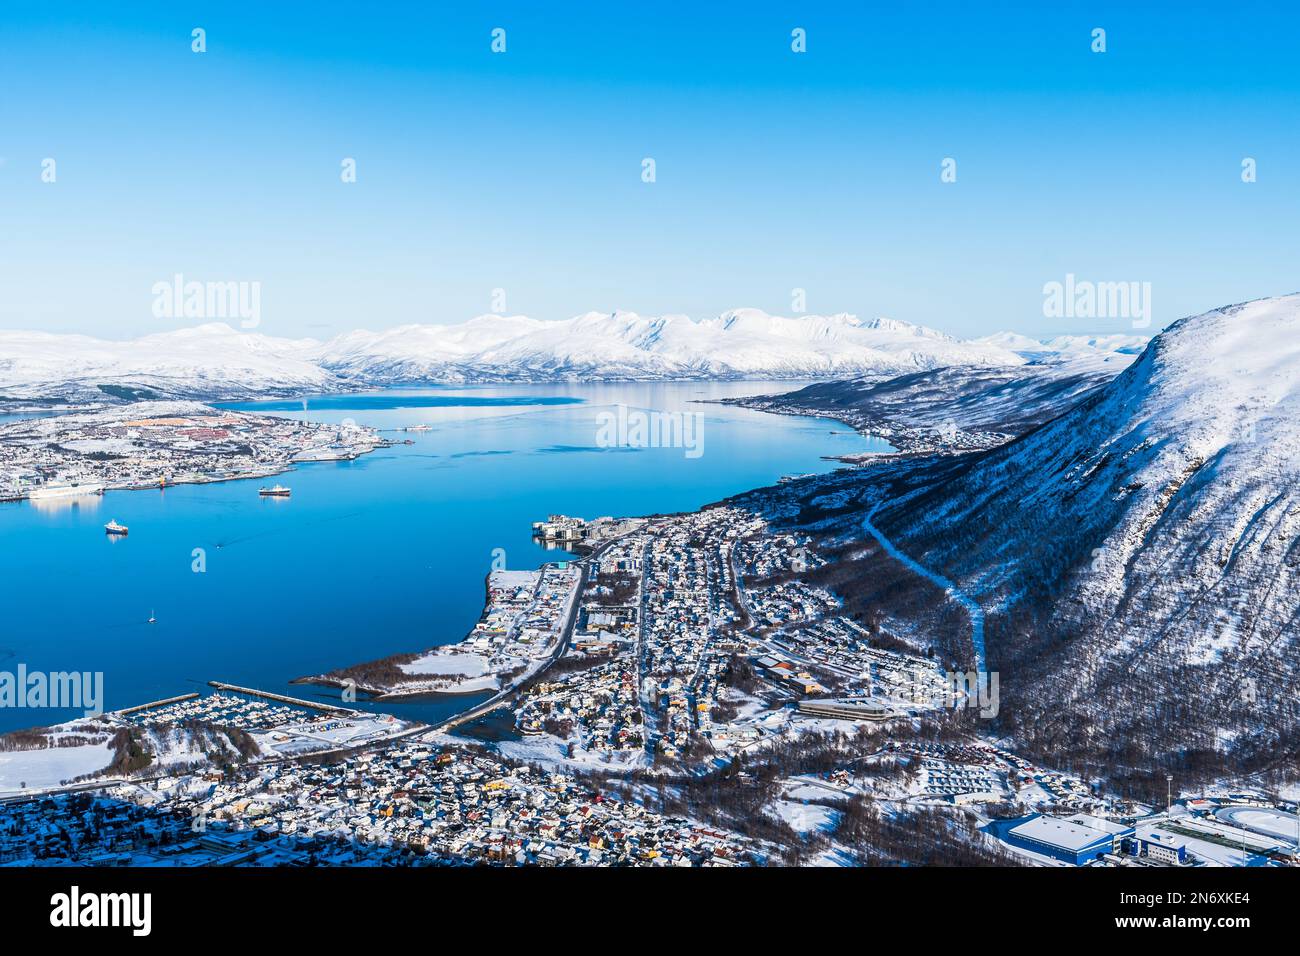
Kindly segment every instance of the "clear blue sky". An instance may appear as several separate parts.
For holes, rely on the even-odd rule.
[[[1084,279],[1151,281],[1156,325],[1224,303],[1297,290],[1300,72],[1294,66],[1300,15],[1280,4],[1022,3],[536,3],[305,4],[222,2],[5,4],[0,20],[0,326],[126,337],[174,326],[153,316],[151,286],[180,272],[188,279],[260,281],[263,333],[320,337],[358,327],[461,320],[490,310],[492,289],[505,288],[509,312],[558,319],[591,309],[708,315],[741,305],[789,315],[791,288],[806,288],[808,310],[894,316],[970,336],[1007,328],[1034,334],[1128,330],[1126,322],[1044,318],[1041,286],[1070,272]],[[357,159],[358,183],[340,183],[342,158]],[[807,29],[808,53],[791,53],[790,30]],[[1244,156],[1258,160],[1258,183],[1240,182]],[[191,53],[191,28],[206,28],[208,52]],[[492,28],[507,29],[507,53],[489,51]],[[958,182],[939,182],[944,157],[957,159]],[[1107,29],[1107,53],[1090,52],[1092,28]],[[657,183],[641,182],[642,157],[657,160]],[[57,183],[41,183],[43,158],[57,160]]]

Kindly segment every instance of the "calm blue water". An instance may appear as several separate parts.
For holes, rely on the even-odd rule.
[[[0,576],[5,614],[0,630],[0,669],[104,671],[108,710],[194,690],[212,678],[304,697],[337,700],[337,691],[287,684],[293,677],[461,639],[478,618],[494,548],[504,548],[509,567],[531,568],[559,556],[532,543],[530,523],[551,513],[635,515],[688,510],[790,474],[835,468],[820,456],[884,448],[833,422],[777,416],[724,406],[691,404],[696,399],[789,390],[792,383],[667,384],[663,385],[569,385],[391,391],[297,402],[243,403],[237,407],[326,421],[350,419],[382,429],[430,423],[430,432],[388,435],[415,443],[381,450],[352,462],[303,464],[279,479],[294,489],[291,500],[260,499],[262,479],[114,493],[69,504],[0,503]],[[597,448],[598,414],[618,403],[641,409],[704,412],[702,455],[689,459],[682,449]],[[465,708],[482,696],[383,705],[377,709],[431,721]],[[67,720],[76,712],[0,709],[0,731]],[[101,528],[111,518],[131,527],[128,539],[109,539]],[[206,550],[206,573],[192,571],[194,548]]]

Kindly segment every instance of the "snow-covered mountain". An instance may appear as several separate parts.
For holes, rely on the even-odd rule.
[[[0,398],[60,400],[71,402],[100,401],[110,398],[232,398],[260,394],[292,394],[340,389],[340,379],[314,362],[315,341],[279,339],[238,331],[219,323],[158,333],[123,342],[112,342],[79,335],[0,331]]]
[[[1152,336],[1125,334],[1109,334],[1107,335],[1063,335],[1048,339],[1044,343],[1049,351],[1064,353],[1095,351],[1110,353],[1137,355],[1144,351]]]
[[[407,325],[380,332],[356,331],[328,341],[278,339],[215,324],[154,334],[128,342],[110,342],[82,336],[0,331],[0,396],[103,398],[102,386],[135,394],[171,397],[228,397],[255,393],[280,394],[371,385],[547,380],[644,380],[690,378],[787,378],[852,374],[889,375],[947,365],[1019,365],[1024,358],[992,344],[962,342],[926,328],[892,320],[861,321],[851,315],[780,317],[745,308],[697,323],[684,316],[642,317],[630,312],[589,313],[564,321],[543,321],[521,316],[484,315],[456,325]]]
[[[1104,340],[1036,344],[1031,352],[1018,348],[1019,339],[964,341],[922,326],[885,318],[865,320],[849,315],[780,317],[754,309],[737,309],[700,322],[681,315],[645,317],[630,312],[588,313],[565,320],[547,321],[521,316],[484,315],[456,325],[406,325],[378,332],[358,330],[327,341],[279,339],[215,324],[163,332],[124,342],[109,342],[84,336],[0,331],[0,399],[62,397],[74,402],[104,397],[227,398],[258,394],[289,394],[397,384],[498,382],[711,379],[885,378],[947,367],[1015,368],[1059,356],[1103,362],[1113,354]]]
[[[317,343],[313,353],[314,360],[346,378],[389,383],[439,380],[439,371],[470,366],[478,353],[539,330],[547,324],[524,316],[483,315],[457,325],[403,325],[379,333],[359,330],[336,337],[324,345]],[[457,379],[454,373],[443,377],[448,380]]]
[[[1072,354],[1076,355],[1117,354],[1138,355],[1146,346],[1152,337],[1120,333],[1101,335],[1063,335],[1041,340],[1016,333],[1004,331],[980,338],[974,341],[1012,351],[1030,358],[1046,355]]]
[[[873,520],[904,552],[951,580],[989,612],[987,639],[990,666],[1001,671],[1003,700],[1013,697],[1009,720],[1048,750],[1058,744],[1123,762],[1179,746],[1211,754],[1235,750],[1247,762],[1293,752],[1298,712],[1293,692],[1300,666],[1300,294],[1235,305],[1181,320],[1156,337],[1126,370],[1061,416],[996,449],[921,469],[891,487]]]
[[[963,342],[924,327],[886,319],[863,321],[852,315],[782,317],[742,308],[699,323],[681,315],[645,317],[630,312],[588,313],[567,320],[546,322],[522,317],[481,316],[458,326],[409,326],[383,333],[355,332],[323,345],[318,360],[325,369],[370,383],[487,381],[544,379],[595,380],[697,378],[791,378],[854,374],[890,375],[947,365],[1020,365],[1024,358],[995,344]]]

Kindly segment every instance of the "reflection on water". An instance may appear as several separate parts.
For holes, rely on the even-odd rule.
[[[41,498],[31,499],[29,503],[30,507],[42,513],[52,515],[68,511],[78,510],[92,513],[98,510],[101,504],[101,495],[82,495],[74,496]]]

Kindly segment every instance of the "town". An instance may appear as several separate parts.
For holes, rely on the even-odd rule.
[[[63,787],[42,796],[9,798],[0,803],[0,866],[53,862],[95,865],[377,865],[450,863],[724,866],[759,862],[762,854],[749,840],[700,823],[652,812],[640,804],[598,791],[570,775],[506,761],[473,747],[448,747],[428,741],[428,727],[412,728],[394,720],[331,708],[331,713],[306,716],[302,706],[268,702],[254,695],[221,692],[105,716],[106,725],[173,742],[172,750],[127,776],[97,787]],[[217,728],[245,739],[241,761],[193,744]],[[306,760],[310,745],[330,759]],[[174,745],[183,736],[189,750]]]
[[[0,863],[59,861],[187,865],[841,865],[951,862],[1009,865],[1154,867],[1295,865],[1296,801],[1255,787],[1222,787],[1170,793],[1162,803],[1124,798],[1093,781],[1025,759],[984,729],[997,704],[921,641],[883,629],[875,616],[854,613],[822,582],[826,561],[811,538],[775,528],[758,512],[725,503],[693,513],[620,520],[551,516],[533,530],[577,556],[530,571],[491,571],[482,618],[462,642],[310,679],[344,688],[340,704],[313,702],[212,682],[214,693],[192,693],[60,727],[0,737]],[[378,699],[424,693],[491,692],[489,699],[433,726],[348,707],[357,689]]]
[[[0,501],[28,498],[38,507],[113,489],[132,489],[269,476],[303,462],[353,459],[387,443],[374,430],[351,423],[328,425],[221,409],[199,403],[146,401],[100,410],[0,423]]]
[[[546,535],[560,535],[580,549],[593,549],[571,650],[561,662],[564,674],[541,681],[521,697],[515,722],[522,734],[559,736],[578,759],[594,748],[604,759],[620,764],[699,759],[720,762],[763,741],[826,726],[820,715],[852,714],[855,719],[878,720],[927,712],[951,703],[948,680],[933,660],[872,646],[866,627],[840,612],[838,601],[825,590],[803,584],[796,576],[819,562],[806,540],[768,533],[763,519],[736,508],[712,508],[701,512],[638,522],[611,536],[609,519],[591,523],[555,515],[541,527]]]

